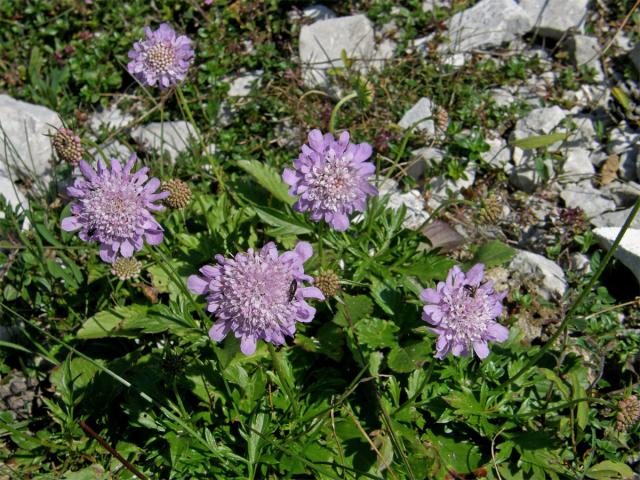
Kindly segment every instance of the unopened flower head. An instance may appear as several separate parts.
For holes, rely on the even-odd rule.
[[[111,273],[121,280],[127,280],[135,278],[139,276],[141,271],[142,266],[141,262],[133,257],[129,258],[122,257],[118,257],[112,264]]]
[[[144,85],[153,86],[157,84],[161,88],[166,88],[174,85],[185,78],[189,67],[194,57],[194,51],[191,40],[186,36],[177,34],[169,24],[163,22],[156,31],[152,31],[150,27],[145,27],[146,39],[134,43],[133,48],[127,53],[131,60],[127,67],[130,74],[134,76]]]
[[[52,142],[57,155],[62,160],[74,166],[78,165],[83,156],[84,150],[81,144],[81,139],[71,130],[67,128],[60,128],[53,137]]]
[[[632,429],[640,420],[640,401],[634,394],[620,401],[617,408],[619,409],[616,420],[616,429],[621,432]]]
[[[304,273],[303,263],[313,254],[311,245],[306,242],[299,242],[294,250],[279,254],[274,242],[270,242],[257,252],[250,249],[246,252],[236,254],[234,258],[226,258],[221,255],[216,255],[217,265],[206,265],[200,269],[201,276],[193,275],[188,278],[188,288],[192,293],[207,295],[207,310],[215,315],[217,320],[209,331],[209,336],[216,341],[221,341],[230,330],[240,339],[242,352],[248,356],[256,350],[256,341],[261,339],[277,345],[284,344],[286,335],[293,336],[296,329],[296,322],[310,322],[314,317],[316,310],[305,302],[307,298],[325,299],[319,289],[312,286],[304,286],[304,282],[311,282],[313,278]]]
[[[190,202],[192,194],[191,190],[188,184],[178,179],[172,179],[162,183],[162,189],[168,191],[169,194],[164,203],[173,209],[181,209],[186,207]]]
[[[424,303],[422,319],[433,326],[429,329],[439,336],[436,345],[436,358],[444,358],[449,352],[456,356],[468,356],[474,351],[482,360],[489,355],[488,341],[503,342],[509,337],[509,330],[494,320],[502,313],[502,302],[508,291],[496,293],[493,289],[493,281],[483,281],[484,271],[484,264],[476,264],[465,274],[457,265],[449,271],[446,282],[439,282],[435,289],[429,288],[422,291],[420,298]]]
[[[153,216],[153,212],[165,208],[156,202],[165,198],[169,193],[165,191],[155,193],[161,182],[156,178],[149,179],[146,166],[132,174],[132,170],[137,158],[134,153],[124,167],[115,159],[111,159],[111,170],[101,159],[98,163],[97,172],[84,161],[79,162],[79,166],[84,178],[77,178],[67,190],[68,195],[78,200],[70,207],[72,215],[62,221],[62,229],[66,231],[79,231],[79,237],[85,241],[97,241],[100,245],[100,257],[104,261],[112,264],[118,254],[128,258],[141,249],[145,240],[151,245],[158,245],[163,240],[163,229]]]
[[[321,291],[325,297],[332,297],[336,295],[340,292],[340,280],[337,274],[332,270],[327,270],[319,273],[315,278],[315,284]]]
[[[310,132],[307,144],[303,145],[300,156],[293,162],[293,168],[286,168],[283,173],[283,180],[290,186],[289,195],[300,197],[293,207],[299,212],[310,211],[310,217],[314,222],[323,220],[336,230],[343,231],[350,227],[349,216],[354,211],[365,211],[367,197],[379,194],[377,189],[367,181],[375,171],[374,163],[367,162],[372,153],[372,148],[368,143],[354,144],[349,142],[349,132],[343,132],[337,141],[330,133],[324,135],[317,129]]]

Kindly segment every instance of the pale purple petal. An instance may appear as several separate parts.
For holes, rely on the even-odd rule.
[[[305,286],[303,282],[312,280],[304,271],[303,263],[312,255],[311,246],[306,242],[299,242],[295,250],[285,252],[280,256],[275,244],[270,242],[257,251],[250,249],[246,252],[237,253],[233,258],[225,258],[220,255],[216,255],[218,266],[207,265],[199,269],[203,276],[191,275],[186,283],[192,293],[206,295],[207,311],[212,312],[217,319],[210,332],[210,336],[215,339],[221,339],[230,329],[241,342],[241,350],[248,355],[255,351],[257,341],[262,340],[276,344],[283,344],[285,336],[293,336],[297,322],[309,322],[315,317],[315,309],[307,304],[303,299],[308,298],[325,299],[321,291],[314,286]]]

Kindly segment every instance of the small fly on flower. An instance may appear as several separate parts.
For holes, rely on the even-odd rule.
[[[479,287],[480,286],[475,286],[467,284],[466,283],[463,287],[464,290],[468,293],[469,293],[469,296],[473,298],[475,295]]]
[[[289,287],[288,294],[288,302],[292,302],[295,296],[295,294],[297,290],[297,282],[294,278],[291,283]]]

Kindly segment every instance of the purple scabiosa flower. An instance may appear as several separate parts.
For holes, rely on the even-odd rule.
[[[282,178],[290,186],[289,194],[293,196],[301,195],[293,208],[299,212],[310,211],[310,218],[314,221],[323,220],[339,231],[345,231],[350,225],[348,216],[354,211],[364,212],[368,196],[378,195],[377,189],[367,181],[375,171],[374,164],[366,161],[372,155],[372,148],[368,143],[354,144],[349,142],[349,132],[343,132],[337,141],[329,132],[323,136],[320,130],[310,131],[307,144],[303,145],[300,156],[293,162],[294,168],[285,168]]]
[[[153,86],[158,84],[160,88],[167,88],[184,79],[194,56],[194,51],[191,40],[186,36],[177,34],[169,24],[163,22],[156,31],[152,31],[149,26],[145,27],[146,39],[134,43],[133,48],[127,53],[131,60],[128,64],[127,68],[130,74],[137,78],[144,85]]]
[[[446,282],[439,282],[435,289],[429,288],[422,291],[420,297],[426,304],[423,308],[422,319],[432,325],[431,331],[439,335],[436,346],[436,358],[443,358],[450,352],[455,356],[468,356],[472,350],[482,359],[489,355],[488,341],[504,342],[509,336],[509,330],[495,321],[502,311],[502,302],[508,292],[494,292],[492,281],[483,281],[484,264],[476,264],[465,274],[457,265],[449,271]]]
[[[100,159],[96,172],[83,159],[78,164],[84,178],[77,178],[67,190],[68,195],[78,200],[71,207],[72,216],[63,219],[61,226],[64,231],[80,231],[79,236],[83,241],[97,241],[100,245],[100,257],[104,262],[113,263],[118,253],[127,259],[143,247],[144,239],[151,245],[158,245],[163,240],[163,229],[153,216],[151,212],[162,210],[164,206],[153,203],[167,197],[170,192],[155,193],[160,185],[160,180],[153,178],[149,180],[147,166],[134,173],[131,172],[137,156],[133,153],[124,167],[115,159],[111,159],[111,169]]]
[[[279,255],[275,243],[269,242],[258,253],[251,249],[228,259],[219,254],[215,257],[219,265],[206,265],[200,269],[201,276],[191,274],[186,285],[193,294],[207,294],[207,311],[214,313],[217,320],[209,331],[209,336],[216,341],[221,341],[230,330],[241,340],[241,352],[247,355],[254,353],[257,340],[261,339],[279,346],[285,342],[285,335],[294,336],[297,322],[310,322],[315,314],[315,309],[306,303],[305,298],[325,299],[319,288],[303,285],[303,281],[312,282],[312,277],[304,273],[303,263],[313,254],[311,244],[299,241],[294,250]]]

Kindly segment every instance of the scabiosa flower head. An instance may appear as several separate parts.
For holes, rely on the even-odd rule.
[[[168,191],[169,195],[165,200],[165,204],[174,209],[181,209],[186,207],[190,202],[192,194],[191,190],[188,184],[178,179],[172,179],[162,183],[162,189]]]
[[[439,282],[435,289],[429,288],[422,291],[420,298],[427,304],[423,308],[422,319],[432,325],[431,331],[439,335],[436,346],[436,358],[443,358],[450,352],[455,356],[468,356],[473,350],[482,360],[489,355],[488,341],[504,342],[509,336],[509,330],[495,321],[502,311],[502,302],[507,294],[506,290],[498,293],[493,290],[493,281],[483,281],[484,271],[484,264],[476,264],[465,274],[457,265],[449,271],[446,282]]]
[[[121,280],[127,280],[135,278],[139,276],[141,271],[142,266],[141,262],[133,257],[128,258],[122,257],[118,257],[112,264],[111,273]]]
[[[128,52],[130,60],[127,68],[130,74],[134,76],[144,85],[153,86],[157,84],[162,88],[166,88],[175,84],[185,78],[189,67],[194,57],[194,51],[191,40],[186,36],[177,34],[169,24],[163,22],[156,31],[152,31],[149,27],[145,27],[146,39],[134,43],[133,49]]]
[[[53,137],[52,142],[55,150],[58,156],[61,160],[65,161],[74,166],[76,166],[82,158],[84,150],[81,144],[81,139],[71,130],[67,128],[60,128]]]
[[[151,212],[161,210],[164,206],[154,203],[170,195],[165,191],[156,193],[161,181],[156,178],[148,179],[148,168],[144,167],[135,173],[131,172],[137,158],[134,153],[124,167],[115,159],[111,159],[111,169],[100,159],[96,173],[85,161],[80,161],[79,166],[84,178],[77,178],[72,186],[67,189],[68,195],[78,200],[71,207],[72,216],[65,218],[61,225],[64,231],[80,231],[79,236],[83,241],[97,241],[100,245],[100,256],[103,261],[113,263],[118,253],[127,259],[143,247],[144,239],[151,245],[158,245],[163,240],[163,229],[153,216]]]
[[[214,341],[221,341],[230,330],[241,340],[241,352],[247,355],[254,353],[256,346],[256,341],[260,339],[279,345],[285,342],[285,335],[293,336],[296,329],[296,322],[310,322],[315,314],[315,309],[306,303],[306,298],[325,299],[319,289],[312,286],[304,286],[303,282],[311,282],[313,278],[304,273],[303,263],[313,254],[311,245],[306,242],[299,242],[294,250],[279,254],[274,242],[269,242],[258,253],[250,249],[245,253],[239,253],[228,259],[220,255],[216,256],[217,266],[206,265],[200,269],[201,276],[191,275],[187,281],[190,292],[207,295],[207,311],[214,313],[217,319],[208,334]]]
[[[335,230],[342,231],[346,230],[350,224],[348,216],[355,210],[361,212],[365,211],[367,196],[378,195],[377,189],[367,181],[375,171],[373,163],[365,161],[372,155],[372,148],[368,143],[354,144],[349,142],[349,132],[343,132],[337,141],[330,133],[324,135],[317,129],[310,132],[307,145],[303,145],[300,156],[293,162],[294,168],[285,168],[282,178],[290,186],[289,195],[300,196],[293,208],[301,212],[309,210],[311,219],[315,221],[323,220],[331,225]]]

